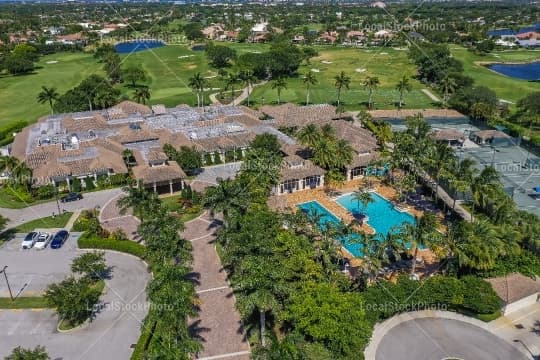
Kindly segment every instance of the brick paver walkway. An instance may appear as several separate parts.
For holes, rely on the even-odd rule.
[[[110,232],[113,232],[117,230],[122,230],[127,237],[131,240],[139,241],[141,240],[137,233],[137,229],[141,221],[133,215],[132,209],[127,209],[123,214],[117,205],[117,201],[126,195],[121,193],[109,200],[101,209],[99,219],[103,227]]]
[[[240,316],[235,307],[235,297],[227,281],[227,275],[222,266],[214,245],[215,239],[215,233],[219,226],[218,222],[213,220],[205,214],[200,217],[187,223],[183,234],[184,238],[191,241],[193,245],[193,270],[196,275],[197,281],[196,289],[200,300],[200,306],[199,317],[189,321],[193,333],[201,339],[204,349],[198,354],[197,358],[202,360],[221,359],[230,359],[239,360],[250,359],[250,350],[241,321]]]

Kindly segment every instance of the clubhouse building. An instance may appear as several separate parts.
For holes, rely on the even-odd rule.
[[[119,174],[129,174],[140,185],[160,193],[171,193],[181,190],[185,185],[186,174],[180,166],[163,152],[163,146],[168,143],[177,149],[185,146],[200,151],[205,159],[212,159],[214,164],[231,160],[231,154],[243,156],[250,143],[257,134],[268,133],[275,134],[281,144],[284,158],[280,174],[280,183],[274,190],[275,195],[324,186],[324,170],[313,164],[306,155],[308,151],[282,130],[292,127],[299,129],[308,124],[313,123],[319,126],[330,124],[335,128],[337,137],[349,140],[355,152],[353,163],[346,169],[346,179],[353,179],[363,175],[370,162],[377,159],[377,143],[371,133],[352,122],[336,119],[335,107],[328,105],[315,105],[304,107],[288,104],[277,106],[265,106],[259,111],[239,106],[211,106],[200,109],[182,105],[169,109],[160,104],[149,107],[129,101],[125,101],[109,109],[45,116],[16,135],[10,150],[11,155],[24,162],[32,169],[34,185],[63,185],[71,189],[74,179],[80,179],[83,187],[89,182]]]

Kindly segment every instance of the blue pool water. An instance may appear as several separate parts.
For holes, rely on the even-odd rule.
[[[368,224],[375,229],[376,232],[386,236],[392,229],[393,226],[399,226],[405,222],[414,223],[414,217],[408,213],[397,211],[391,203],[376,193],[372,193],[373,203],[369,204],[366,210],[367,216],[369,217]],[[309,215],[313,213],[317,214],[320,218],[318,226],[324,228],[327,223],[339,224],[340,219],[334,215],[316,201],[312,201],[303,204],[299,204],[298,207]],[[353,234],[339,239],[350,253],[358,257],[362,257],[362,252],[361,245],[354,241],[358,239],[358,235]],[[361,214],[356,200],[353,200],[352,194],[339,197],[337,202],[355,215]]]
[[[540,61],[526,64],[494,64],[489,66],[490,69],[504,75],[514,78],[525,80],[540,80]]]
[[[374,201],[367,206],[366,211],[368,218],[368,224],[375,229],[376,233],[381,233],[385,236],[391,231],[393,227],[399,226],[406,222],[410,223],[414,223],[414,217],[409,213],[396,210],[392,204],[383,197],[372,191],[371,196]],[[358,204],[358,201],[354,200],[353,194],[349,194],[341,196],[337,200],[337,202],[356,216],[361,214],[362,204]]]
[[[116,52],[121,54],[141,51],[149,49],[162,47],[166,45],[162,41],[149,39],[150,40],[140,40],[124,42],[116,44],[115,47]]]

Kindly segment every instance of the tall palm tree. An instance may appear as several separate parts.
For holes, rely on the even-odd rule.
[[[321,139],[321,134],[319,130],[315,124],[311,123],[306,126],[300,130],[297,136],[301,143],[311,148],[315,147]]]
[[[305,75],[303,79],[303,83],[305,84],[306,88],[306,106],[309,105],[310,97],[310,90],[311,86],[317,84],[318,82],[317,78],[316,77],[312,71],[308,71]]]
[[[341,93],[343,88],[348,89],[349,89],[350,84],[351,80],[349,76],[346,75],[344,71],[341,71],[340,74],[335,76],[334,79],[335,81],[334,86],[336,87],[337,91],[337,106],[339,109],[341,102]]]
[[[373,93],[377,88],[380,82],[379,81],[378,77],[375,77],[369,76],[363,81],[363,86],[367,88],[369,96],[368,97],[368,107],[372,109],[372,99]]]
[[[236,86],[241,80],[239,74],[235,72],[232,72],[228,74],[226,82],[226,87],[231,90],[231,98],[232,104],[234,107],[235,103],[235,90]]]
[[[352,163],[353,158],[354,150],[350,143],[344,139],[338,139],[336,142],[335,150],[334,154],[335,158],[334,167],[341,169],[348,165]]]
[[[197,73],[188,79],[188,86],[196,93],[197,99],[197,107],[199,108],[201,105],[201,91],[200,91],[204,86],[204,80],[201,74]]]
[[[367,207],[369,204],[374,202],[371,192],[367,191],[366,189],[360,188],[358,190],[353,193],[353,199],[357,201],[358,207],[360,211],[361,209],[361,213],[365,215],[365,211]],[[360,208],[360,203],[362,206],[362,208]]]
[[[230,218],[233,213],[242,213],[247,209],[249,198],[248,192],[246,188],[242,186],[236,181],[235,181],[228,178],[224,180],[219,178],[217,185],[207,188],[204,197],[203,204],[206,208],[210,209],[212,213],[219,212],[223,213],[224,219],[224,223],[227,227],[231,219]]]
[[[440,88],[443,93],[443,103],[446,108],[447,104],[450,94],[454,93],[457,87],[457,84],[454,78],[450,77],[448,74],[444,74],[446,75],[440,80],[439,85]]]
[[[56,101],[58,99],[59,95],[55,87],[50,87],[42,86],[42,91],[38,94],[37,98],[38,102],[42,104],[46,103],[50,103],[49,104],[51,111],[51,115],[53,115],[54,114],[53,101]]]
[[[124,213],[129,208],[133,208],[134,214],[141,220],[141,224],[145,219],[147,214],[152,214],[156,212],[160,205],[160,201],[156,193],[147,191],[143,187],[137,186],[130,186],[122,189],[128,194],[117,201],[117,205],[120,209],[120,213]]]
[[[279,105],[281,101],[281,91],[285,89],[287,89],[287,84],[284,78],[282,77],[277,77],[272,83],[271,88],[276,90],[277,92],[277,101]]]
[[[321,127],[321,134],[322,138],[329,140],[333,140],[332,141],[336,139],[336,132],[335,128],[331,125],[327,123]]]
[[[411,85],[408,77],[404,75],[401,80],[397,83],[396,88],[399,92],[400,96],[399,101],[399,107],[401,110],[403,103],[403,99],[404,93],[405,91],[409,92],[413,89]]]
[[[140,86],[136,88],[135,87],[133,94],[134,99],[137,103],[146,104],[146,103],[150,98],[150,92],[148,87],[146,86]]]
[[[401,225],[399,232],[399,236],[405,246],[409,245],[414,248],[414,253],[412,261],[411,274],[415,274],[417,259],[419,248],[425,248],[435,243],[438,238],[437,226],[438,222],[436,215],[430,212],[425,212],[421,218],[416,217],[414,224],[408,223]]]
[[[240,78],[243,83],[246,87],[247,91],[247,105],[249,108],[250,104],[250,97],[253,84],[256,79],[256,78],[251,70],[244,70],[240,72]]]

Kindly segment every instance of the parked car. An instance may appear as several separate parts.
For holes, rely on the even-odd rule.
[[[69,236],[69,232],[65,230],[61,230],[55,234],[50,245],[51,249],[58,249],[62,247],[62,246],[68,238]]]
[[[22,249],[29,249],[33,247],[36,242],[37,238],[40,235],[36,232],[32,231],[26,235],[22,243]]]
[[[45,249],[51,240],[52,236],[52,234],[45,232],[40,232],[38,236],[34,246],[36,249],[41,250]]]
[[[82,199],[84,197],[79,193],[73,192],[61,197],[60,201],[64,203],[78,200]]]

